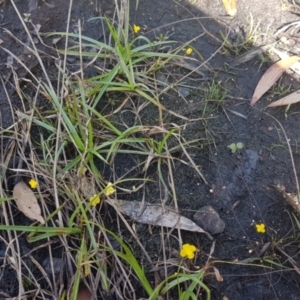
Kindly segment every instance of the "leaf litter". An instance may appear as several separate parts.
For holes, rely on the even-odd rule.
[[[162,226],[170,228],[177,228],[188,231],[195,232],[204,233],[212,240],[213,240],[212,236],[195,223],[189,219],[177,213],[172,207],[164,206],[157,204],[146,203],[136,201],[116,200],[112,199],[108,199],[107,202],[111,205],[115,207],[122,213],[139,223],[157,226]]]
[[[264,74],[257,85],[252,98],[250,105],[252,106],[265,94],[282,75],[282,74],[290,68],[293,64],[297,63],[300,59],[299,55],[294,55],[296,56],[291,56],[284,59],[278,61],[269,68]]]
[[[298,90],[294,92],[274,102],[273,102],[266,107],[275,107],[288,105],[293,104],[299,102],[300,102],[300,90]]]
[[[13,198],[15,199],[17,206],[20,211],[24,213],[25,216],[31,219],[39,221],[41,224],[45,224],[45,220],[44,219],[41,215],[41,210],[36,197],[31,189],[22,181],[20,181],[14,186],[13,193]]]

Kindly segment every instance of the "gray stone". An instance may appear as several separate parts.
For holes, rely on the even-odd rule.
[[[181,87],[178,89],[178,93],[180,97],[184,98],[188,96],[189,96],[190,92],[191,91],[187,88]]]
[[[56,274],[60,272],[60,271],[63,266],[63,260],[60,258],[54,258],[50,259],[49,257],[43,260],[42,265],[43,266],[46,273],[50,276],[52,274],[51,261],[52,259],[54,272]]]
[[[206,231],[211,234],[217,234],[223,232],[225,228],[225,224],[223,220],[221,220],[217,212],[210,206],[205,206],[196,211],[197,212],[193,215],[193,219],[195,223],[201,227]]]

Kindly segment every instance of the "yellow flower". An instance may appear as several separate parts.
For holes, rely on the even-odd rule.
[[[257,224],[255,225],[257,233],[265,233],[266,231],[266,227],[264,223],[260,223],[262,224]]]
[[[109,196],[116,192],[116,190],[113,186],[112,183],[109,182],[107,186],[105,187],[104,192],[106,196]]]
[[[96,205],[100,203],[100,199],[99,195],[95,194],[94,196],[90,197],[89,202],[90,200],[91,205],[95,207]]]
[[[36,180],[32,179],[31,178],[29,182],[28,182],[30,186],[32,189],[36,189],[38,185],[38,182]]]
[[[195,253],[197,250],[197,249],[194,245],[188,244],[183,244],[182,248],[180,252],[180,256],[184,258],[185,257],[187,257],[189,259],[193,259],[195,257]]]
[[[186,49],[185,53],[188,55],[190,55],[193,51],[193,49],[189,47],[190,48]]]
[[[141,27],[135,24],[133,26],[133,30],[136,35],[141,29]]]

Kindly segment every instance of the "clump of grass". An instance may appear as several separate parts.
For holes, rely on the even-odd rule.
[[[274,97],[280,97],[280,98],[286,95],[291,92],[291,85],[286,85],[286,84],[281,81],[283,81],[282,78],[276,83],[275,83],[269,91],[269,95],[273,98]]]
[[[6,230],[9,259],[17,273],[19,284],[18,297],[22,297],[28,289],[33,290],[39,297],[48,298],[50,293],[55,299],[77,299],[82,281],[94,295],[134,298],[143,293],[146,298],[153,300],[174,295],[183,300],[198,299],[204,290],[208,300],[211,292],[203,280],[209,268],[213,268],[215,275],[221,278],[213,264],[209,260],[197,270],[192,261],[188,263],[174,255],[176,271],[170,272],[166,253],[165,232],[162,231],[161,244],[165,277],[155,286],[148,272],[153,262],[131,225],[116,207],[110,222],[105,222],[104,214],[112,214],[106,197],[117,197],[107,192],[108,187],[115,189],[123,196],[144,188],[148,181],[146,171],[152,162],[156,162],[159,181],[167,190],[166,194],[172,194],[174,209],[178,210],[173,172],[173,162],[172,151],[182,150],[190,164],[197,172],[197,167],[185,149],[194,141],[185,141],[180,134],[180,126],[164,127],[162,113],[166,109],[160,101],[162,91],[168,89],[168,85],[156,80],[154,74],[177,57],[185,45],[164,51],[174,43],[163,38],[153,41],[142,35],[136,36],[130,30],[128,4],[125,0],[123,8],[116,2],[119,11],[125,10],[125,19],[121,13],[117,24],[107,17],[101,19],[108,29],[111,43],[101,42],[78,34],[60,33],[66,40],[66,48],[59,52],[64,55],[62,64],[58,69],[58,87],[54,89],[33,42],[31,52],[37,57],[44,72],[43,83],[32,74],[32,86],[38,95],[48,99],[50,107],[48,111],[40,111],[29,97],[20,92],[24,109],[29,102],[33,114],[21,113],[14,124],[30,123],[38,133],[31,137],[26,150],[21,143],[22,132],[16,127],[1,131],[11,142],[4,152],[4,162],[0,169],[1,185],[8,187],[6,172],[10,159],[17,154],[24,159],[27,169],[24,175],[39,179],[38,197],[44,214],[47,218],[46,225],[19,225],[11,197],[2,188],[0,196],[5,223],[0,230]],[[39,273],[24,275],[23,266],[30,270],[31,265],[22,257],[18,238],[25,232],[31,233],[27,236],[29,242],[39,242],[37,249],[44,248],[49,256],[52,271],[51,276],[47,275],[42,265],[30,257],[45,278],[47,290],[40,288]],[[133,104],[131,110],[138,121],[144,106],[153,105],[158,111],[158,124],[151,127],[138,122],[129,125],[124,122],[120,125],[113,121],[111,117],[126,108],[128,104]],[[125,171],[120,175],[115,172],[115,157],[120,154],[138,157],[136,169],[143,169],[142,175],[128,178]],[[213,80],[205,91],[205,103],[217,108],[222,104],[228,92]],[[63,249],[62,255],[65,259],[60,271],[65,275],[67,285],[61,282],[60,274],[54,272],[53,247]],[[72,75],[67,74],[66,59],[69,54],[80,58],[80,69]],[[84,76],[87,68],[100,60],[105,68],[98,67],[99,74],[88,77]],[[111,112],[103,102],[109,99],[116,104]],[[130,189],[123,186],[127,182],[137,182],[138,186]],[[126,233],[130,234],[135,244],[133,248],[126,240]],[[162,169],[163,164],[167,165],[168,177],[166,182]],[[240,263],[262,262],[260,257]],[[177,231],[178,247],[182,242],[180,230]],[[138,258],[140,251],[147,261],[141,263]],[[33,131],[28,127],[25,133],[29,136]],[[16,79],[16,91],[21,90]],[[73,45],[68,46],[72,38]],[[104,172],[105,167],[111,172]],[[154,135],[160,135],[160,140]]]
[[[68,290],[58,289],[53,285],[57,281],[56,274],[52,274],[53,284],[48,279],[52,294],[57,298],[67,295],[72,299],[76,299],[81,283],[85,281],[90,290],[97,294],[97,286],[107,293],[111,292],[113,285],[117,293],[122,292],[129,295],[136,292],[131,282],[130,270],[134,271],[138,282],[152,300],[161,295],[181,286],[183,282],[189,282],[188,290],[181,293],[180,299],[187,299],[191,296],[196,297],[196,287],[204,288],[209,295],[209,289],[202,283],[204,272],[200,271],[193,275],[181,272],[166,278],[157,288],[153,287],[131,250],[117,235],[105,229],[101,214],[95,208],[100,201],[100,208],[109,196],[105,191],[109,183],[98,167],[102,164],[108,166],[114,164],[114,157],[120,153],[145,156],[144,168],[146,169],[154,156],[158,163],[159,179],[167,186],[163,178],[161,166],[164,160],[170,161],[172,149],[168,148],[167,142],[173,135],[178,141],[178,146],[173,144],[174,149],[187,147],[190,143],[181,141],[177,128],[159,129],[163,136],[161,142],[143,133],[153,129],[142,125],[128,126],[124,129],[120,129],[110,121],[111,114],[105,114],[99,108],[106,95],[115,93],[125,95],[126,99],[115,111],[120,111],[127,101],[135,101],[134,97],[142,98],[158,108],[158,120],[162,120],[162,111],[167,109],[160,103],[153,73],[172,61],[185,46],[179,46],[165,54],[161,48],[175,43],[164,40],[153,42],[143,36],[135,36],[130,31],[128,9],[126,9],[125,19],[119,19],[117,25],[107,18],[103,18],[111,37],[111,44],[100,42],[78,34],[60,33],[68,41],[72,38],[75,45],[62,51],[65,56],[58,73],[58,87],[54,88],[40,59],[39,54],[33,43],[31,51],[38,59],[44,72],[45,81],[40,84],[38,79],[28,70],[32,77],[32,86],[37,89],[37,94],[46,98],[52,106],[49,111],[40,111],[32,104],[33,114],[21,113],[23,121],[31,124],[38,134],[28,142],[32,159],[26,161],[31,177],[39,179],[38,197],[42,200],[43,213],[47,216],[46,226],[37,225],[33,226],[12,225],[13,218],[9,213],[12,208],[12,199],[1,193],[2,206],[8,205],[9,210],[4,210],[7,225],[1,225],[0,230],[7,230],[10,241],[17,240],[17,235],[13,238],[11,232],[29,232],[28,241],[34,242],[46,240],[50,241],[56,236],[65,249],[68,272],[71,276]],[[99,75],[88,78],[83,77],[84,65],[100,59],[106,64],[110,60],[112,67]],[[68,76],[66,70],[66,58],[68,54],[80,57],[81,64],[78,75]],[[29,287],[26,280],[22,280],[21,260],[16,257],[20,286],[19,296]],[[145,178],[130,178],[126,179],[113,180],[113,188],[122,188],[122,183],[128,181],[139,181],[145,183]],[[129,224],[118,211],[119,221],[134,235]],[[48,207],[43,193],[50,190],[52,206]],[[120,249],[116,251],[111,243],[111,236],[118,242]],[[125,280],[122,284],[112,270],[116,269]],[[15,153],[23,150],[22,143],[15,143]],[[51,247],[46,243],[51,261],[53,257]],[[25,95],[20,93],[23,104],[28,100]],[[37,282],[33,278],[30,282],[31,290]],[[11,133],[18,135],[17,128]],[[7,160],[14,154],[11,150]],[[173,183],[172,194],[176,194]],[[148,256],[140,243],[141,250]],[[96,49],[96,54],[88,49]],[[94,232],[100,232],[97,237]],[[168,162],[169,169],[172,163]],[[112,171],[111,176],[116,176]]]
[[[212,81],[206,85],[205,94],[204,92],[205,99],[210,100],[214,100],[216,103],[217,108],[227,96],[227,91],[223,86],[222,88],[221,82],[217,82],[214,80]]]
[[[205,116],[208,114],[212,114],[222,106],[223,102],[226,98],[228,92],[227,91],[221,84],[221,83],[214,80],[213,80],[207,84],[206,85],[204,91],[204,103],[203,108],[202,115]]]
[[[181,139],[179,126],[164,128],[162,124],[164,110],[169,111],[160,102],[161,91],[167,88],[167,84],[158,83],[153,74],[176,58],[181,58],[179,54],[186,46],[164,39],[152,41],[143,35],[135,36],[131,29],[129,21],[129,4],[126,0],[120,4],[116,1],[117,12],[125,11],[125,15],[120,13],[116,24],[107,17],[101,18],[109,32],[109,43],[101,42],[79,34],[55,33],[66,38],[66,48],[58,52],[64,56],[57,75],[58,80],[56,89],[50,80],[33,40],[29,51],[37,58],[44,73],[42,81],[27,70],[32,79],[31,85],[36,91],[36,96],[49,100],[48,111],[40,111],[30,99],[20,92],[19,96],[23,103],[24,108],[29,101],[32,114],[21,113],[15,123],[24,122],[30,124],[25,134],[29,136],[33,131],[38,132],[28,141],[28,147],[24,147],[19,139],[22,135],[17,127],[6,134],[13,134],[14,149],[7,148],[6,166],[11,157],[19,153],[28,168],[27,172],[30,177],[40,179],[37,193],[46,221],[46,225],[14,225],[12,199],[1,190],[1,201],[4,211],[6,224],[0,226],[0,230],[7,230],[19,277],[19,296],[21,297],[29,286],[22,278],[22,264],[18,239],[19,232],[31,232],[27,237],[29,242],[41,242],[46,240],[44,246],[47,250],[51,261],[52,279],[45,279],[51,288],[51,292],[58,300],[66,294],[72,299],[76,299],[80,286],[83,281],[95,295],[101,290],[108,294],[114,290],[114,294],[135,295],[136,291],[131,281],[135,281],[145,292],[150,299],[156,299],[177,289],[181,299],[196,298],[202,289],[206,290],[208,300],[211,292],[203,282],[205,269],[192,273],[178,264],[178,274],[169,275],[155,288],[129,246],[119,237],[121,230],[117,234],[105,228],[101,208],[106,205],[105,198],[115,196],[106,192],[108,186],[123,192],[135,192],[122,187],[123,182],[138,182],[141,188],[147,181],[146,176],[125,178],[125,175],[118,177],[114,171],[114,159],[119,154],[144,157],[142,164],[145,172],[153,160],[157,162],[158,178],[164,187],[171,186],[172,194],[177,209],[175,184],[172,175],[172,152],[181,149],[201,177],[202,175],[185,149],[194,142]],[[126,124],[121,128],[111,120],[111,116],[122,110],[128,102],[141,103],[137,110],[148,105],[154,105],[158,111],[158,125],[151,127],[140,123],[130,126]],[[54,236],[63,250],[66,262],[62,267],[61,272],[70,275],[68,290],[55,284],[60,281],[53,270],[53,250],[51,246]],[[119,226],[126,228],[133,237],[150,264],[151,259],[122,214],[116,209]],[[67,72],[67,56],[77,56],[80,61],[79,70],[70,76]],[[99,74],[86,78],[84,70],[97,61],[111,67],[98,68]],[[109,94],[118,105],[113,111],[107,112],[102,104]],[[169,172],[168,184],[164,179],[162,167],[165,161]],[[163,136],[161,140],[154,139],[148,132],[155,131]],[[104,174],[99,166],[112,169],[109,175]],[[179,143],[171,146],[167,145],[171,138]],[[112,245],[111,238],[118,242],[118,250]],[[14,5],[29,36],[29,30]],[[16,80],[16,90],[21,91],[18,80]],[[177,47],[165,51],[166,47],[172,45]],[[120,283],[119,276],[123,277],[126,283]],[[178,230],[179,242],[181,243],[180,229]],[[45,274],[43,267],[39,265],[39,269]],[[68,25],[71,20],[69,8]],[[38,287],[37,281],[32,279],[34,284]],[[44,298],[47,292],[41,291]],[[121,97],[126,100],[117,101]],[[10,53],[18,62],[17,57]],[[111,270],[118,270],[116,274]]]
[[[236,38],[233,42],[229,40],[229,35],[227,35],[222,32],[220,32],[221,38],[221,42],[223,46],[220,52],[221,54],[238,56],[251,49],[255,44],[259,36],[258,29],[259,23],[255,25],[254,22],[253,17],[250,13],[249,20],[249,29],[245,34],[244,32],[237,34]]]
[[[92,108],[96,108],[99,102],[106,93],[129,93],[145,99],[157,106],[160,111],[165,109],[160,103],[153,76],[153,74],[176,58],[182,58],[179,54],[185,46],[181,44],[174,49],[171,48],[177,43],[171,40],[161,39],[151,41],[146,36],[140,35],[135,36],[129,24],[129,10],[126,9],[124,20],[120,20],[117,24],[112,23],[107,17],[94,19],[105,23],[111,38],[111,45],[79,34],[64,33],[62,32],[54,34],[72,39],[75,45],[59,52],[66,55],[80,57],[81,59],[88,58],[91,60],[90,64],[97,60],[101,60],[103,66],[112,66],[105,69],[104,73],[102,69],[97,70],[102,74],[83,79],[81,89],[89,100],[89,104]],[[166,48],[170,49],[165,52]]]

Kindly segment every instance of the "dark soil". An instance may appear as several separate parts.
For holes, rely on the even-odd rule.
[[[157,0],[140,0],[138,8],[131,11],[132,23],[142,26],[142,33],[152,37],[162,34],[175,40],[185,42],[204,34],[190,43],[208,62],[201,70],[207,79],[196,81],[196,86],[204,89],[214,82],[228,92],[225,99],[206,99],[203,91],[188,88],[187,102],[173,92],[162,101],[165,106],[191,119],[204,118],[189,123],[182,135],[188,140],[199,138],[204,142],[188,150],[209,184],[204,183],[194,169],[181,163],[182,153],[178,154],[173,173],[180,212],[190,219],[199,208],[209,205],[214,208],[226,225],[224,232],[214,236],[215,244],[212,261],[220,261],[214,265],[223,277],[223,281],[217,281],[213,274],[206,276],[204,281],[212,291],[212,299],[254,299],[258,300],[277,299],[300,299],[300,273],[299,232],[293,216],[294,212],[274,186],[279,183],[285,186],[287,191],[296,192],[296,185],[286,139],[278,122],[282,125],[291,145],[297,172],[299,172],[300,159],[298,146],[300,142],[300,129],[299,104],[292,105],[286,117],[283,108],[265,109],[274,94],[268,93],[252,108],[249,104],[257,83],[276,56],[266,52],[232,68],[234,59],[258,45],[263,46],[275,42],[274,33],[285,24],[299,19],[299,3],[276,0],[262,1],[237,0],[238,12],[235,18],[228,18],[220,0],[197,1],[194,5],[187,1]],[[40,32],[65,31],[69,1],[50,0],[46,1],[14,1],[21,14],[30,12],[32,23],[41,25]],[[0,38],[4,41],[1,45],[23,60],[38,77],[39,70],[19,41],[11,37],[10,32],[23,43],[27,43],[27,35],[9,0],[1,8],[1,25]],[[115,10],[112,1],[103,1],[73,0],[71,31],[76,32],[79,18],[83,27],[82,34],[98,39],[102,33],[97,22],[88,20],[99,15],[110,14]],[[9,53],[0,48],[0,70],[12,103],[8,103],[3,87],[0,87],[0,114],[3,132],[14,123],[10,105],[15,109],[21,104],[14,88],[13,77],[6,65]],[[19,286],[12,269],[7,266],[8,262],[2,258],[0,273],[0,290],[2,295],[17,296]],[[151,235],[145,225],[136,225],[137,234],[152,258],[156,257],[161,248],[159,231],[154,230]],[[195,243],[202,251],[195,263],[201,267],[210,251],[212,243],[205,235],[182,232],[183,242]],[[251,23],[250,16],[253,16],[253,26],[257,28],[255,45],[249,43],[244,47],[232,46],[225,54],[223,49],[219,51],[221,37],[219,32],[227,33],[232,45],[242,43],[249,32]],[[46,53],[50,77],[55,80],[54,54],[46,46],[51,44],[51,38],[45,38],[44,45],[37,41],[37,47]],[[115,162],[117,176],[121,176],[134,165],[135,159],[118,155]],[[148,202],[155,202],[163,193],[156,184],[149,184],[147,188]],[[290,91],[297,89],[299,75],[286,74],[280,83],[285,86],[291,86]],[[295,54],[299,48],[297,40],[287,39],[294,44],[280,44]],[[245,147],[233,154],[228,148],[228,144],[242,142]],[[255,223],[266,223],[267,233],[262,235],[256,232]],[[28,75],[14,59],[14,67],[21,78]],[[41,249],[35,252],[35,259],[41,263],[47,258]],[[26,252],[31,245],[22,236],[19,246]],[[148,171],[149,178],[157,179],[156,166],[151,166]],[[34,97],[34,93],[23,84],[24,91],[30,97]],[[166,122],[183,122],[171,116],[166,116]],[[187,79],[184,84],[195,87],[195,82]],[[5,257],[5,243],[2,244],[0,255]],[[62,257],[62,252],[58,248],[53,257]],[[139,248],[132,245],[139,259]],[[40,99],[38,105],[43,106],[44,100]],[[183,69],[176,76],[186,74]],[[124,239],[130,244],[130,235]],[[2,233],[3,239],[7,238],[7,233]],[[133,122],[128,116],[128,122]]]

